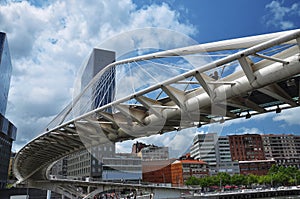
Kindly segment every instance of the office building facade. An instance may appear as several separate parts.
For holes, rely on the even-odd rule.
[[[100,145],[93,147],[91,153],[86,150],[82,150],[73,154],[68,156],[67,160],[68,164],[67,171],[67,177],[73,179],[79,179],[84,180],[89,179],[99,181],[129,181],[140,181],[142,178],[142,169],[141,158],[136,156],[132,154],[115,154],[115,144],[106,144],[104,145]]]
[[[227,136],[219,136],[217,144],[217,150],[218,148],[217,155],[217,171],[220,172],[225,172],[231,174],[238,174],[240,173],[239,162],[237,161],[233,161],[231,155],[229,140]]]
[[[0,32],[0,190],[6,187],[7,180],[8,176],[9,165],[11,154],[12,143],[16,138],[17,129],[6,117],[5,119],[5,114],[6,110],[11,76],[12,68],[10,54],[6,37],[5,33]]]
[[[229,143],[228,137],[223,136],[219,136],[215,133],[209,133],[207,134],[199,134],[194,137],[193,142],[191,149],[190,155],[195,159],[202,160],[208,164],[210,175],[215,175],[219,172],[226,172],[230,174],[239,174],[239,166],[237,161],[232,161],[231,153]]]
[[[103,158],[107,157],[114,157],[115,151],[115,145],[112,143],[107,143],[109,144],[105,144],[92,147],[90,150],[83,150],[76,152],[72,154],[67,157],[67,176],[76,179],[76,178],[80,179],[91,178],[98,180],[102,180],[103,164]]]
[[[105,71],[103,69],[108,65],[115,61],[115,52],[99,49],[93,49],[86,66],[81,77],[81,85],[80,89],[82,92],[85,88],[94,77],[98,75],[97,83],[95,84],[93,88],[86,91],[88,96],[87,100],[93,99],[93,101],[90,108],[93,109],[100,107],[109,103],[113,101],[115,94],[115,68],[113,67]]]

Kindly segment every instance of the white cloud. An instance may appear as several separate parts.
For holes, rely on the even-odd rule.
[[[58,0],[53,0],[38,7],[25,1],[18,2],[12,1],[0,4],[0,31],[6,32],[12,57],[13,71],[7,116],[18,128],[17,140],[14,146],[17,150],[26,142],[39,134],[41,129],[45,125],[71,100],[73,83],[76,73],[84,59],[92,49],[104,40],[118,33],[138,28],[151,27],[158,27],[175,30],[189,35],[195,33],[195,29],[192,25],[181,22],[179,13],[173,10],[166,4],[145,6],[140,9],[130,0],[110,1],[100,1],[96,0],[88,1],[68,1],[68,3]]]
[[[244,127],[237,129],[237,134],[261,134],[262,132],[260,129],[256,128],[252,127],[254,128],[249,128]]]
[[[285,122],[289,125],[300,125],[299,114],[299,107],[295,108],[294,108],[282,111],[280,114],[276,115],[273,119],[273,121],[281,121]]]
[[[295,16],[299,17],[300,16],[299,7],[300,5],[297,3],[292,4],[290,7],[287,7],[283,5],[284,3],[284,1],[272,1],[272,2],[266,5],[266,9],[270,11],[270,13],[268,15],[264,16],[264,20],[268,26],[273,26],[277,28],[279,28],[283,30],[294,28],[296,27],[295,25],[290,18],[290,17]]]
[[[183,155],[190,150],[190,147],[194,138],[196,134],[201,133],[205,133],[202,131],[203,132],[198,132],[196,128],[190,128],[188,129],[184,129],[180,131],[176,131],[170,132],[160,135],[153,135],[149,137],[145,137],[136,139],[137,141],[142,142],[148,144],[153,144],[157,146],[164,146],[169,148],[169,157],[172,158],[177,158]],[[125,142],[119,143],[117,145],[117,151],[120,152],[129,152],[129,149],[130,151],[132,145],[135,141],[130,140]]]

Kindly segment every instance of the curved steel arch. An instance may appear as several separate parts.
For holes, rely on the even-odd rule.
[[[289,31],[203,44],[155,53],[119,61],[108,65],[107,68],[126,63],[136,62],[172,56],[184,56],[204,52],[216,52],[226,50],[242,50],[230,55],[189,71],[179,76],[172,78],[88,112],[65,122],[66,115],[51,128],[24,146],[17,154],[15,158],[14,172],[20,183],[25,180],[31,181],[47,180],[47,170],[53,162],[67,155],[86,147],[80,139],[86,139],[92,145],[107,141],[116,142],[150,135],[156,133],[160,134],[178,129],[204,125],[213,122],[220,122],[245,116],[246,113],[261,114],[272,111],[279,105],[283,108],[289,108],[298,106],[299,102],[300,63],[299,58],[300,30]],[[242,70],[220,79],[216,80],[206,75],[205,72],[233,62],[238,62]],[[181,90],[171,85],[184,81],[192,77],[197,80],[198,88],[189,91]],[[226,115],[213,115],[209,110],[212,102],[221,105],[226,100]],[[144,95],[158,89],[162,89],[169,97],[157,100]],[[266,50],[282,44],[290,44],[287,48],[276,54],[268,55],[262,54]],[[105,136],[94,143],[92,138],[95,134],[92,126],[98,126],[103,132]],[[131,118],[131,123],[125,123],[133,131],[129,134],[118,122],[125,122],[124,118]],[[287,88],[286,80],[293,80],[296,88]],[[162,118],[167,122],[157,131],[155,124],[159,124]],[[117,112],[113,114],[105,111],[112,106],[116,107]],[[132,105],[125,103],[132,99],[138,101],[140,105]],[[88,132],[84,135],[78,135],[78,127]],[[71,114],[72,106],[65,108],[64,114]],[[156,130],[147,129],[144,133],[141,129],[150,125]],[[88,87],[97,81],[98,75],[91,82]],[[255,62],[253,57],[257,57],[260,59]],[[247,94],[252,91],[251,97]],[[182,115],[188,116],[183,119]]]

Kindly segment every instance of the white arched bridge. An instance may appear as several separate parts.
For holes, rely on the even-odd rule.
[[[24,146],[16,155],[14,167],[14,172],[20,183],[26,181],[33,186],[39,186],[38,182],[48,180],[47,172],[52,164],[59,159],[81,149],[110,141],[114,143],[126,140],[174,131],[182,129],[214,123],[222,123],[227,120],[244,117],[248,118],[255,115],[299,106],[300,84],[300,30],[294,30],[196,45],[162,51],[117,61],[108,65],[93,78],[69,106],[64,109],[49,125],[45,132]],[[119,94],[115,94],[110,102],[104,102],[108,92],[118,90]],[[142,81],[138,77],[142,72],[146,77],[142,86],[135,84]],[[123,86],[129,80],[134,87]],[[162,76],[166,73],[170,76]]]

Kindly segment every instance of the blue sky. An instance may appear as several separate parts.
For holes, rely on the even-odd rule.
[[[194,0],[190,1],[178,0],[170,0],[168,4],[171,8],[179,11],[181,22],[187,22],[194,26],[198,31],[194,38],[200,43],[220,40],[239,37],[266,33],[280,31],[286,29],[291,29],[299,27],[300,24],[299,19],[299,4],[297,0],[282,1],[259,0],[253,1],[242,1],[236,0],[224,1],[220,0],[204,1],[198,1]],[[284,22],[294,24],[292,25],[280,25]],[[151,3],[155,2],[161,5],[161,1],[150,1]],[[296,5],[295,10],[291,8]],[[134,1],[139,4],[140,1]],[[145,4],[139,6],[145,6]]]
[[[204,43],[221,40],[300,28],[300,3],[295,0],[255,0],[251,1],[229,0],[212,0],[208,1],[190,0],[147,1],[133,0],[108,1],[103,0],[79,1],[67,1],[57,0],[41,1],[37,0],[25,1],[6,0],[0,3],[0,30],[7,33],[13,64],[13,73],[7,113],[7,117],[18,127],[17,141],[13,144],[15,152],[30,140],[39,135],[52,118],[71,100],[74,89],[74,81],[81,64],[92,49],[108,37],[137,28],[152,27],[159,27],[177,31],[187,35],[200,43]],[[299,133],[300,121],[297,120],[299,109],[290,109],[277,115],[273,113],[254,117],[248,120],[234,120],[224,124],[222,134],[237,133]],[[199,131],[207,132],[208,127],[202,127]]]

